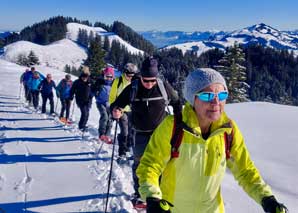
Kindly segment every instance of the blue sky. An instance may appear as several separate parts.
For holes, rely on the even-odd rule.
[[[1,0],[0,5],[0,29],[5,30],[20,30],[25,27],[57,15],[75,17],[82,20],[88,20],[92,22],[99,21],[107,24],[111,24],[116,20],[121,21],[136,30],[181,30],[185,31],[206,30],[236,30],[262,22],[280,30],[294,29],[298,29],[298,15],[297,11],[298,5],[298,0],[248,0],[244,1],[238,0],[137,0],[36,0]]]

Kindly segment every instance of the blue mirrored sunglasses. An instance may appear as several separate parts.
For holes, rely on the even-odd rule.
[[[218,97],[218,99],[220,102],[226,100],[228,97],[228,93],[227,91],[223,91],[218,93],[208,92],[201,92],[197,94],[196,93],[196,97],[200,100],[205,102],[209,102],[213,101],[216,96]]]

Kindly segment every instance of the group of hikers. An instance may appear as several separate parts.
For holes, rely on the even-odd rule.
[[[57,86],[53,79],[51,74],[47,74],[46,77],[39,72],[35,70],[35,67],[31,67],[31,69],[26,69],[24,73],[21,75],[20,82],[24,88],[24,92],[25,100],[37,110],[39,106],[39,97],[41,93],[42,101],[41,112],[46,114],[46,104],[48,99],[50,103],[50,114],[55,114],[54,107],[54,96],[53,91],[55,88],[57,97],[60,98],[61,104],[60,120],[63,122],[68,122],[69,116],[69,112],[71,103],[70,92],[72,85],[71,75],[67,74],[64,79],[61,80]],[[64,117],[65,110],[67,115]]]
[[[229,95],[227,85],[223,76],[215,70],[210,68],[198,68],[190,72],[184,83],[183,95],[186,102],[183,108],[177,93],[169,83],[160,78],[160,67],[159,60],[154,57],[148,57],[143,62],[140,69],[134,64],[130,63],[126,64],[120,77],[115,78],[114,70],[111,66],[104,69],[101,77],[97,79],[95,83],[91,83],[90,74],[84,71],[72,85],[69,74],[56,86],[48,76],[32,87],[32,80],[27,80],[26,73],[22,76],[21,81],[24,85],[26,97],[28,101],[41,91],[44,107],[47,99],[49,98],[52,112],[53,94],[49,93],[50,88],[55,88],[66,113],[66,119],[68,119],[70,104],[74,97],[81,112],[81,117],[79,123],[79,129],[85,132],[93,96],[96,100],[96,105],[100,114],[100,118],[98,131],[99,139],[107,143],[112,143],[111,136],[111,130],[113,119],[119,124],[120,132],[117,136],[119,145],[118,158],[125,158],[131,146],[133,151],[134,163],[132,167],[135,192],[132,201],[135,207],[145,207],[148,213],[183,212],[225,213],[220,187],[227,166],[247,194],[263,207],[265,212],[274,213],[287,212],[287,208],[281,203],[277,201],[271,190],[270,186],[266,184],[250,157],[242,134],[235,121],[231,120],[223,110]],[[168,105],[172,106],[174,115],[170,115],[166,110]],[[35,73],[33,68],[34,73],[30,79],[35,79]],[[34,108],[38,105],[33,99]],[[60,117],[64,117],[61,109]]]

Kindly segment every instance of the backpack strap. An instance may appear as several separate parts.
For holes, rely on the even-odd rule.
[[[179,148],[181,144],[184,132],[183,129],[182,113],[181,111],[174,114],[174,121],[171,140],[170,142],[171,144],[171,158],[178,158],[179,156]]]
[[[117,90],[119,88],[123,81],[122,77],[123,79],[122,74],[119,78],[117,86]]]
[[[226,131],[224,134],[225,145],[225,149],[226,159],[229,160],[231,156],[231,151],[234,134],[234,131],[233,126],[231,120],[228,124],[228,127],[232,128],[232,130],[230,134],[229,135]]]
[[[165,101],[166,107],[169,103],[168,95],[165,88],[164,83],[160,78],[157,78],[157,84],[161,93],[163,98]]]
[[[171,144],[171,159],[174,158],[178,158],[179,156],[179,148],[181,144],[184,133],[183,129],[185,129],[188,131],[192,132],[191,128],[190,128],[184,124],[184,122],[182,120],[182,113],[181,111],[174,114],[174,121],[171,140],[170,142]],[[234,131],[233,126],[231,120],[228,124],[231,129],[232,127],[232,130],[230,134],[229,134],[226,132],[224,133],[225,147],[226,160],[228,160],[231,158],[231,154],[230,154],[232,146],[232,144],[234,136]]]
[[[130,104],[132,104],[136,99],[136,98],[138,87],[139,80],[137,79],[136,79],[132,81],[131,84],[130,99]]]

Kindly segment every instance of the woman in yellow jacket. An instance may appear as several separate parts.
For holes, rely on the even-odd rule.
[[[182,142],[179,148],[179,157],[175,158],[171,158],[171,140],[174,122],[174,116],[168,116],[159,126],[153,134],[138,167],[137,172],[140,186],[139,191],[143,199],[147,201],[147,213],[169,212],[182,213],[225,213],[224,205],[220,190],[226,167],[228,167],[238,182],[246,192],[250,196],[258,203],[262,205],[265,211],[271,213],[286,212],[286,207],[282,204],[278,203],[272,193],[270,188],[263,180],[254,164],[251,160],[241,132],[235,122],[230,120],[224,111],[225,102],[228,97],[228,90],[225,80],[219,72],[209,68],[201,68],[190,73],[186,79],[183,93],[187,102],[182,113],[182,118],[184,123],[189,128],[184,128]],[[232,146],[230,151],[231,157],[227,160],[225,148],[224,133],[229,134],[233,134]]]
[[[126,106],[123,111],[123,114],[119,120],[120,132],[118,136],[118,142],[119,146],[118,153],[119,157],[118,160],[123,160],[126,158],[126,154],[129,150],[128,146],[130,146],[134,143],[133,141],[134,137],[133,135],[134,133],[131,127],[130,117],[130,113],[131,111],[129,106]],[[111,105],[128,85],[130,85],[133,77],[138,71],[138,69],[136,65],[131,63],[127,63],[124,67],[122,75],[114,80],[112,85],[109,97],[109,104]]]

